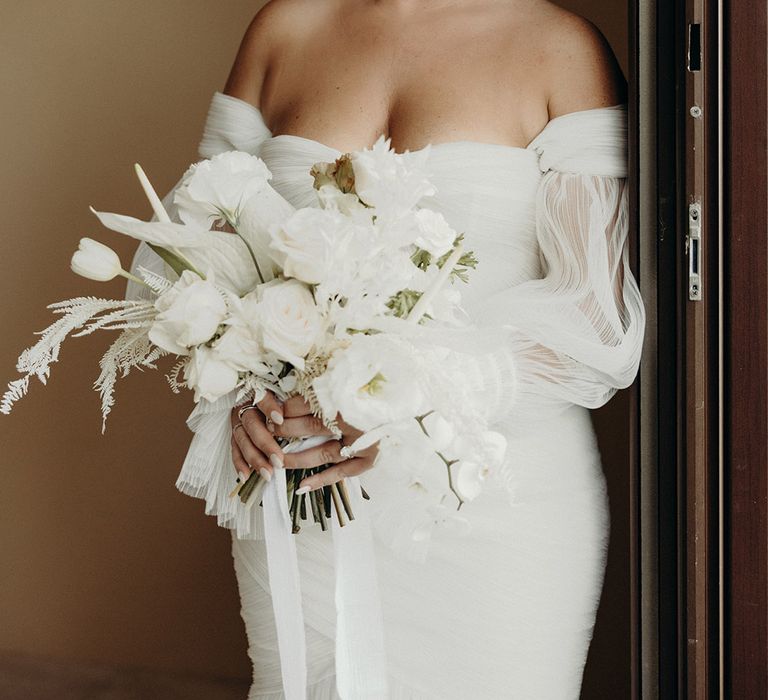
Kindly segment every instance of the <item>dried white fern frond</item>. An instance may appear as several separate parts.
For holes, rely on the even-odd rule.
[[[185,381],[179,379],[179,374],[184,368],[188,362],[188,358],[183,359],[178,361],[166,376],[173,393],[180,393],[181,388],[188,386]]]
[[[138,266],[137,271],[155,294],[160,295],[172,288],[174,283],[166,278],[150,270],[143,266]]]
[[[9,414],[14,403],[22,398],[28,391],[30,377],[36,376],[41,383],[45,384],[50,374],[50,366],[58,360],[60,348],[65,339],[76,330],[85,328],[87,333],[102,327],[107,323],[115,325],[122,323],[130,325],[138,324],[136,328],[127,329],[122,332],[138,336],[147,336],[148,326],[147,322],[155,311],[152,302],[132,300],[113,300],[91,297],[78,297],[54,303],[47,306],[62,317],[42,331],[34,332],[42,337],[36,344],[24,350],[18,358],[16,368],[24,377],[10,382],[7,389],[0,402],[0,413]],[[150,350],[149,346],[141,357],[146,357]],[[151,346],[147,338],[146,345]]]
[[[93,387],[99,391],[102,402],[102,435],[105,431],[107,417],[114,403],[114,388],[119,372],[123,378],[127,376],[132,368],[136,367],[140,369],[144,366],[155,369],[154,361],[159,357],[169,353],[152,344],[148,337],[145,329],[125,329],[111,345],[100,361],[101,372]]]

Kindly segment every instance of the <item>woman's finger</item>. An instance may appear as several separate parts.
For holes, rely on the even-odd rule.
[[[296,493],[300,495],[337,482],[346,477],[356,476],[372,468],[375,460],[369,457],[355,457],[351,459],[346,460],[315,474],[309,476],[302,480]]]
[[[302,395],[295,395],[286,400],[283,405],[283,414],[285,418],[301,416],[311,414],[311,408]]]
[[[243,481],[247,480],[251,473],[251,468],[244,458],[234,435],[233,435],[231,440],[232,454],[232,460],[238,474]]]
[[[331,439],[317,446],[300,451],[293,452],[285,454],[285,466],[287,469],[308,468],[320,466],[327,464],[335,464],[345,459],[340,455],[341,443],[339,440]]]
[[[254,411],[249,411],[243,414],[242,421],[248,435],[256,448],[262,452],[266,457],[272,468],[283,468],[285,455],[280,447],[275,440],[273,435],[266,427],[261,417]],[[271,478],[272,473],[270,468],[268,469]]]
[[[284,417],[284,410],[282,404],[271,391],[266,391],[265,396],[256,404],[259,408],[265,417],[274,423],[279,425],[283,423]]]
[[[320,418],[311,414],[290,418],[285,418],[283,425],[276,425],[274,434],[283,437],[308,437],[314,435],[333,435],[333,432],[326,427]]]
[[[267,480],[271,479],[272,474],[269,463],[263,452],[254,445],[244,426],[235,430],[233,434],[234,439],[242,457],[248,465],[252,468],[258,469],[261,476]]]

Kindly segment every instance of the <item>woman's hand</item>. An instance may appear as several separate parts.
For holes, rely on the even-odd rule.
[[[352,444],[363,432],[346,423],[339,413],[336,418],[337,424],[342,433],[341,439],[331,439],[318,446],[301,451],[285,454],[284,466],[288,469],[305,469],[328,464],[334,465],[302,480],[296,493],[300,495],[337,482],[347,476],[356,476],[373,467],[378,453],[378,442],[367,448],[356,453],[354,457],[346,458],[341,455],[342,447]],[[283,423],[274,425],[274,434],[287,437],[303,437],[313,435],[332,435],[331,431],[325,427],[321,420],[312,414],[309,406],[301,396],[295,396],[287,400],[283,406],[285,419]]]
[[[249,403],[233,407],[231,414],[231,442],[233,463],[243,481],[247,480],[253,469],[257,469],[265,481],[271,479],[274,468],[283,468],[285,455],[275,440],[269,426],[283,422],[283,407],[272,392],[267,392],[262,400],[256,404],[257,408],[247,410],[242,413],[242,418],[238,415],[240,410]]]
[[[337,423],[342,432],[341,439],[333,438],[333,434],[318,417],[313,415],[309,406],[301,396],[293,396],[281,404],[272,392],[267,392],[256,408],[244,411],[241,419],[237,416],[242,406],[235,406],[231,413],[233,462],[242,479],[247,479],[253,468],[258,469],[263,479],[270,480],[275,468],[306,469],[329,464],[335,465],[302,480],[297,493],[301,494],[339,481],[346,476],[355,476],[373,467],[378,451],[378,442],[348,459],[341,456],[341,448],[350,444],[363,433],[349,425],[338,414]],[[284,454],[274,437],[299,438],[315,435],[328,436],[332,438],[314,448]]]

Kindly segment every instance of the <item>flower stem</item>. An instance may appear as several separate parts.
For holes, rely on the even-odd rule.
[[[133,281],[144,285],[150,287],[150,285],[145,281],[132,274],[131,273],[121,269],[118,274],[128,279]]]

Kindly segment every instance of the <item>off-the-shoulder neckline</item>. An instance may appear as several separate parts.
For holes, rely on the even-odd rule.
[[[556,125],[572,119],[587,116],[591,114],[620,112],[626,109],[627,105],[626,101],[613,105],[577,110],[552,117],[538,134],[531,140],[527,146],[518,146],[489,142],[470,140],[459,140],[431,143],[424,147],[406,151],[412,154],[416,154],[431,148],[464,145],[501,149],[511,151],[535,153],[539,141]],[[212,99],[228,99],[250,110],[257,118],[260,125],[266,133],[266,138],[271,140],[280,139],[293,139],[313,144],[336,154],[341,154],[343,151],[315,139],[293,134],[280,134],[274,135],[266,123],[263,114],[259,108],[247,101],[232,95],[216,90]]]

